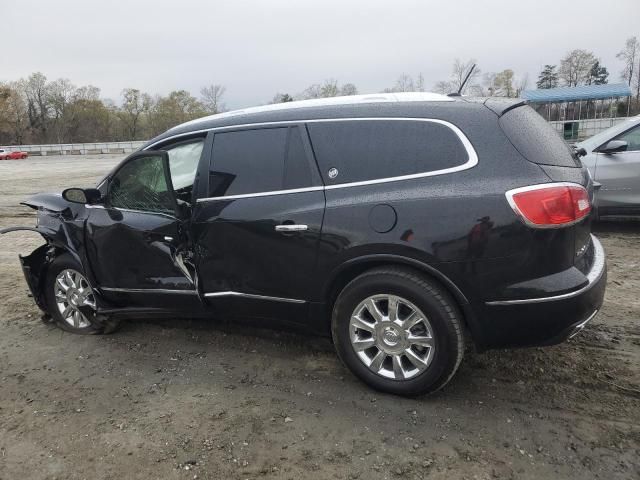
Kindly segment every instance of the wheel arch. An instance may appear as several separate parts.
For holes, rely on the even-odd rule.
[[[345,262],[336,269],[327,283],[324,292],[324,298],[329,312],[332,308],[339,294],[348,283],[366,271],[374,268],[386,266],[401,266],[415,271],[428,277],[451,295],[458,305],[463,315],[463,320],[477,348],[482,349],[481,334],[469,301],[461,290],[456,286],[454,282],[441,272],[432,266],[416,259],[394,254],[373,254],[351,259]]]
[[[63,254],[68,254],[81,265],[85,269],[85,264],[79,252],[65,241],[63,237],[56,231],[40,227],[31,227],[20,226],[16,227],[11,227],[0,230],[0,235],[16,232],[27,231],[38,233],[42,236],[45,242],[34,250],[28,255],[18,255],[26,281],[36,303],[43,312],[47,312],[46,303],[44,298],[45,280],[49,268],[54,259]]]

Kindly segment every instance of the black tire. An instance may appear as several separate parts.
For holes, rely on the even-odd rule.
[[[343,363],[359,378],[374,389],[394,394],[410,396],[435,392],[448,383],[455,373],[463,357],[464,352],[463,321],[461,312],[453,298],[437,283],[425,276],[413,270],[400,267],[380,267],[365,272],[347,284],[338,297],[334,305],[332,317],[332,336],[338,354]],[[357,355],[352,345],[349,325],[352,314],[359,304],[370,296],[383,294],[395,295],[407,300],[423,312],[431,326],[434,345],[434,352],[431,360],[425,370],[410,378],[401,380],[386,378],[369,369]]]
[[[49,267],[45,277],[45,297],[49,313],[58,327],[66,331],[77,334],[87,335],[104,333],[104,327],[98,326],[91,324],[87,326],[78,328],[71,325],[64,320],[57,306],[55,299],[55,284],[58,274],[64,270],[71,269],[76,271],[84,275],[81,265],[67,252],[56,257]]]

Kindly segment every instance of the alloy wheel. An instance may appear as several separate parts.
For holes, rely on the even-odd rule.
[[[96,308],[95,298],[91,288],[83,275],[75,270],[71,269],[65,269],[58,274],[55,281],[54,290],[55,301],[62,318],[66,323],[75,328],[86,328],[92,324],[79,309],[82,306],[88,306],[94,309]]]
[[[424,313],[412,303],[399,296],[386,294],[368,296],[357,306],[351,315],[349,327],[351,344],[358,358],[373,372],[383,377],[396,380],[405,380],[417,376],[428,368],[433,358],[436,346],[431,325]]]

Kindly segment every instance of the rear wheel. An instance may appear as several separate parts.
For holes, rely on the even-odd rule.
[[[339,356],[349,369],[364,382],[379,390],[402,395],[414,395],[433,392],[441,388],[450,380],[460,364],[464,350],[462,331],[462,316],[454,300],[438,284],[414,271],[395,267],[384,267],[366,272],[349,283],[340,294],[334,306],[332,321],[332,333]]]
[[[62,254],[53,261],[48,270],[46,277],[45,294],[50,313],[58,326],[64,330],[79,334],[93,334],[102,333],[103,329],[93,325],[81,311],[79,307],[86,306],[96,309],[96,300],[92,289],[82,272],[82,267],[68,254]]]

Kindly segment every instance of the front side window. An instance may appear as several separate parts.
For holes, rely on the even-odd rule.
[[[113,207],[148,212],[173,214],[174,210],[171,194],[165,177],[163,163],[160,155],[145,157],[139,157],[132,160],[119,169],[110,182],[107,198],[107,205]]]
[[[626,151],[640,151],[640,125],[622,134],[614,139],[616,140],[627,141],[628,146]]]
[[[204,143],[204,139],[197,139],[165,148],[168,154],[172,182],[177,198],[187,202],[191,202],[191,196],[197,168],[201,157]]]
[[[460,166],[466,163],[469,157],[464,145],[452,129],[445,125],[436,122],[409,120],[352,120],[350,121],[330,121],[308,123],[308,128],[312,144],[323,177],[327,185],[372,180],[430,172]]]
[[[307,187],[312,183],[311,169],[303,145],[300,128],[295,126],[215,133],[212,161],[209,177],[209,195],[213,197],[259,193]]]

